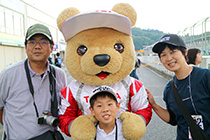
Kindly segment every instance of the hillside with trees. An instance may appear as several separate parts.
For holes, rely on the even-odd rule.
[[[132,29],[132,36],[135,47],[135,50],[140,50],[142,49],[146,46],[151,45],[158,41],[164,34],[162,31],[149,29],[142,29],[135,27],[133,28]]]

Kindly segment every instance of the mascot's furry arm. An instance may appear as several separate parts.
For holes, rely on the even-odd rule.
[[[123,112],[120,116],[120,121],[121,119],[123,123],[122,125],[122,129],[123,135],[126,140],[137,140],[141,139],[144,135],[146,131],[146,127],[145,122],[139,115],[133,113],[127,112]],[[139,129],[139,126],[141,126],[141,129]]]
[[[96,134],[96,129],[95,124],[97,121],[95,117],[91,115],[82,115],[80,116],[74,120],[70,129],[70,134],[72,134],[71,137],[73,140],[93,140],[95,138]]]

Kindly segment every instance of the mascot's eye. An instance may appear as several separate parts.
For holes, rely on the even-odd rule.
[[[82,56],[86,53],[87,49],[87,47],[83,45],[79,46],[77,49],[77,53],[81,56]]]
[[[123,53],[124,51],[124,46],[122,44],[118,43],[114,45],[115,50],[119,52],[119,53]]]

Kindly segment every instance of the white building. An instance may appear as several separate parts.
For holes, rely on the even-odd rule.
[[[40,23],[44,24],[49,27],[49,28],[51,32],[55,43],[54,50],[54,51],[52,55],[53,58],[56,51],[62,52],[61,53],[61,57],[63,57],[65,48],[65,43],[62,35],[58,29],[56,23],[56,18],[49,15],[40,10],[33,6],[21,0],[0,0],[0,54],[0,71],[7,66],[12,64],[25,58],[26,58],[25,50],[24,45],[24,40],[26,32],[29,26],[30,26],[36,23]]]

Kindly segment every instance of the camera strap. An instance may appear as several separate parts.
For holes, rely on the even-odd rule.
[[[49,82],[50,80],[50,88],[51,98],[52,96],[51,101],[51,112],[54,117],[58,117],[58,104],[57,100],[56,87],[56,83],[55,79],[56,75],[54,67],[50,65]]]
[[[50,83],[49,87],[51,95],[51,112],[54,117],[58,117],[58,109],[57,111],[58,106],[56,92],[56,84],[55,77],[54,79],[55,75],[55,70],[50,64],[49,67],[50,65],[49,79]],[[35,103],[34,96],[34,90],[33,85],[32,83],[30,74],[28,66],[28,59],[26,59],[24,63],[25,67],[26,75],[28,81],[29,89],[32,95],[33,99],[33,104],[35,108],[37,119],[39,116],[39,115],[37,107]],[[54,77],[52,76],[54,75]]]

